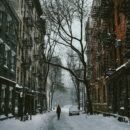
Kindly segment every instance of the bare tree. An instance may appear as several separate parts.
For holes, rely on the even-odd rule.
[[[89,9],[88,5],[89,5],[87,0],[43,0],[43,10],[47,20],[52,26],[51,32],[52,32],[58,36],[54,38],[52,37],[50,37],[51,40],[56,42],[56,43],[64,46],[74,51],[77,55],[83,67],[83,78],[81,78],[77,75],[75,71],[74,71],[70,68],[66,66],[61,65],[52,63],[46,60],[45,59],[45,63],[47,63],[51,65],[59,67],[70,72],[70,74],[74,76],[78,81],[83,82],[86,87],[87,93],[87,101],[88,103],[87,108],[88,112],[92,114],[93,113],[92,106],[92,102],[90,96],[90,87],[89,82],[87,78],[87,67],[86,50],[86,44],[84,44],[83,39],[84,24],[84,20],[87,16],[89,11],[87,10]],[[79,36],[75,35],[74,29],[73,25],[76,20],[79,24]]]
[[[62,78],[61,69],[59,69],[59,68],[55,66],[51,66],[50,68],[49,75],[51,82],[50,87],[50,91],[51,95],[49,95],[50,97],[50,106],[52,110],[52,105],[54,94],[58,89],[60,92],[65,92],[64,84],[62,82]],[[53,63],[57,63],[56,62],[61,65],[61,59],[59,57],[55,57],[53,58],[52,58],[51,62]]]
[[[43,43],[40,45],[39,49],[39,53],[42,54],[41,57],[42,55],[41,59],[44,59],[48,61],[49,62],[50,62],[54,55],[55,45],[56,47],[56,42],[54,41],[50,41],[49,34],[47,39],[43,39]],[[48,64],[44,64],[43,60],[39,60],[41,61],[39,62],[42,67],[43,65],[43,73],[44,71],[43,75],[43,79],[41,79],[43,83],[44,88],[42,88],[46,91],[48,86],[47,85],[47,79],[49,75],[50,65]],[[46,99],[46,109],[47,107],[47,97]],[[57,36],[55,35],[53,35],[53,38]],[[51,34],[51,33],[52,32],[48,33]],[[44,104],[40,105],[43,106],[43,105]],[[51,30],[51,25],[50,28]],[[49,29],[48,31],[50,31]],[[46,43],[47,41],[47,45]]]
[[[80,64],[78,56],[76,56],[72,51],[68,53],[67,64],[70,69],[74,71],[77,75],[77,76],[81,78],[83,69],[82,68],[81,64]],[[72,82],[73,82],[76,92],[78,107],[79,111],[80,109],[80,84],[79,80],[78,80],[71,74],[70,74]]]

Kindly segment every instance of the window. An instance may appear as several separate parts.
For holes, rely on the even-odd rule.
[[[11,101],[13,94],[12,96],[13,89],[14,88],[10,86],[10,89],[9,98]]]
[[[7,17],[6,28],[6,30],[5,28],[7,35],[9,35],[10,29],[10,23],[11,19],[12,19],[10,15],[8,13]]]
[[[100,88],[98,88],[98,102],[100,102]]]
[[[96,0],[98,1],[94,1],[94,6],[99,7],[101,4],[101,0]]]
[[[11,68],[12,65],[11,64],[12,57],[11,54],[11,50],[8,50],[7,53],[7,65],[10,70]]]
[[[1,98],[4,99],[5,97],[5,91],[6,85],[2,84],[2,85]]]
[[[2,43],[0,43],[0,65],[2,65],[2,67],[5,63],[5,45]]]
[[[24,9],[24,0],[22,0],[21,3],[21,15],[23,13]]]
[[[103,88],[103,101],[106,102],[106,89],[104,85]]]
[[[2,23],[2,11],[0,11],[0,29],[1,31]]]
[[[4,11],[4,8],[2,11],[0,10],[0,26],[2,30],[3,27],[2,26],[6,24],[7,15],[6,14]],[[2,7],[0,7],[1,10]]]
[[[5,62],[4,67],[8,68],[8,52],[10,49],[10,48],[6,43],[5,45]]]
[[[14,71],[15,69],[15,56],[16,54],[13,50],[11,53],[12,58],[11,56],[11,70]]]
[[[17,68],[17,75],[16,73],[17,77],[16,81],[19,83],[19,68]]]
[[[21,70],[20,81],[21,83],[23,80],[23,74]]]

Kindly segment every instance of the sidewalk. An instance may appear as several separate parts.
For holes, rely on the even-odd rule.
[[[43,113],[45,114],[40,114],[34,115],[32,116],[32,120],[22,121],[19,120],[14,118],[9,119],[9,118],[5,120],[1,121],[0,122],[0,130],[47,130],[48,124],[48,118],[50,117],[51,113]]]
[[[14,116],[12,114],[8,114],[8,116],[2,115],[0,115],[0,121],[1,121],[5,120],[9,118],[13,118]]]

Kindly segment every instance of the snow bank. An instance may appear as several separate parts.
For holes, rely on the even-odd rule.
[[[79,116],[73,116],[67,119],[67,121],[71,126],[74,130],[129,130],[130,128],[130,124],[128,123],[122,123],[118,121],[116,121],[118,120],[112,117],[103,117],[102,115],[98,115],[88,116],[85,114],[83,114]]]
[[[80,114],[79,116],[68,116],[68,113],[64,112],[61,113],[61,119],[57,121],[57,117],[55,112],[49,112],[51,113],[40,114],[32,117],[32,120],[27,120],[29,121],[22,122],[18,120],[13,119],[3,120],[5,121],[0,121],[0,130],[126,130],[130,130],[130,123],[119,122],[117,119],[118,118],[108,117],[103,117],[103,115],[92,115],[92,116],[84,114]],[[62,111],[66,111],[68,107],[66,107],[68,106],[64,107]],[[49,125],[49,129],[48,128]]]
[[[20,121],[16,119],[12,118],[14,119],[9,119],[2,121],[0,121],[0,130],[43,130],[45,129],[46,130],[47,130],[48,120],[49,114],[50,114],[52,113],[49,113],[45,114],[39,114],[35,116],[32,116],[32,120],[28,120],[24,122],[25,121]],[[43,126],[45,128],[43,129]]]

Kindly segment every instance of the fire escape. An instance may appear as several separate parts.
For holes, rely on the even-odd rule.
[[[115,67],[113,67],[113,63],[110,61],[112,60],[111,57],[112,59],[110,52],[111,54],[111,50],[113,46],[114,48],[115,40],[115,34],[111,31],[114,30],[109,27],[111,15],[112,14],[111,11],[113,7],[113,5],[111,1],[112,0],[103,0],[101,1],[101,5],[100,16],[102,20],[103,18],[103,22],[101,24],[100,41],[103,46],[104,51],[103,58],[103,63],[104,61],[103,65],[104,63],[103,68],[104,74],[109,76],[115,71]]]
[[[127,50],[128,49],[125,55],[126,58],[129,59],[130,59],[130,1],[125,1],[122,5],[121,11],[126,15],[128,21],[127,24],[126,28],[127,26],[126,31],[126,40],[125,38],[126,46]]]
[[[32,0],[26,0],[26,2],[30,8],[34,5],[33,4]]]
[[[96,18],[97,18],[100,12],[100,2],[95,1],[93,2],[97,2],[93,4],[91,11],[91,17]]]
[[[100,17],[104,19],[107,18],[109,18],[111,11],[112,5],[110,1],[111,0],[101,0],[101,6],[100,13]]]
[[[33,46],[32,42],[32,38],[30,37],[28,38],[23,38],[22,43],[23,43],[23,47],[26,49],[31,48]]]
[[[27,54],[29,53],[26,53],[21,56],[22,61],[22,65],[24,69],[29,69],[29,68],[31,64],[31,59],[29,55]]]
[[[27,27],[33,27],[33,20],[31,16],[25,16],[23,19],[23,20]]]
[[[46,33],[46,20],[44,20],[40,18],[40,19],[37,20],[36,23],[37,28],[41,31],[44,36]]]

